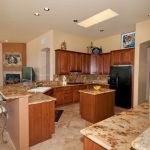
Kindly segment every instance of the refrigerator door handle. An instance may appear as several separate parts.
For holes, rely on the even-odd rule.
[[[118,87],[119,77],[117,73],[116,78],[116,90],[118,90]]]

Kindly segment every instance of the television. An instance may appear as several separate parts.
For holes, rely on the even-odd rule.
[[[35,81],[35,73],[32,67],[23,67],[22,70],[22,82],[30,82]]]

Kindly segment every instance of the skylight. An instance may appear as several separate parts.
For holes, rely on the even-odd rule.
[[[87,18],[87,19],[80,22],[77,24],[79,25],[86,28],[101,22],[105,21],[114,17],[118,16],[119,14],[110,9],[107,9],[91,17]]]

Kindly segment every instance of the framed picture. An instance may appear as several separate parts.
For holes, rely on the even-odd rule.
[[[122,34],[122,49],[127,48],[134,48],[135,46],[135,32],[130,32],[132,33]]]
[[[16,67],[17,67],[22,65],[21,56],[21,54],[19,53],[5,53],[5,57],[4,60],[5,58],[4,62],[5,66],[10,67],[8,66],[13,67],[11,66]]]

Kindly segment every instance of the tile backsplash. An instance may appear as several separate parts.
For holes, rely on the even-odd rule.
[[[108,83],[109,76],[107,75],[95,75],[97,74],[84,75],[78,72],[71,72],[69,75],[54,75],[53,80],[56,81],[62,82],[62,81],[64,77],[65,76],[67,81],[68,82],[75,83],[73,82],[77,82],[92,83],[100,83],[98,82],[103,83],[101,82],[106,83]]]

